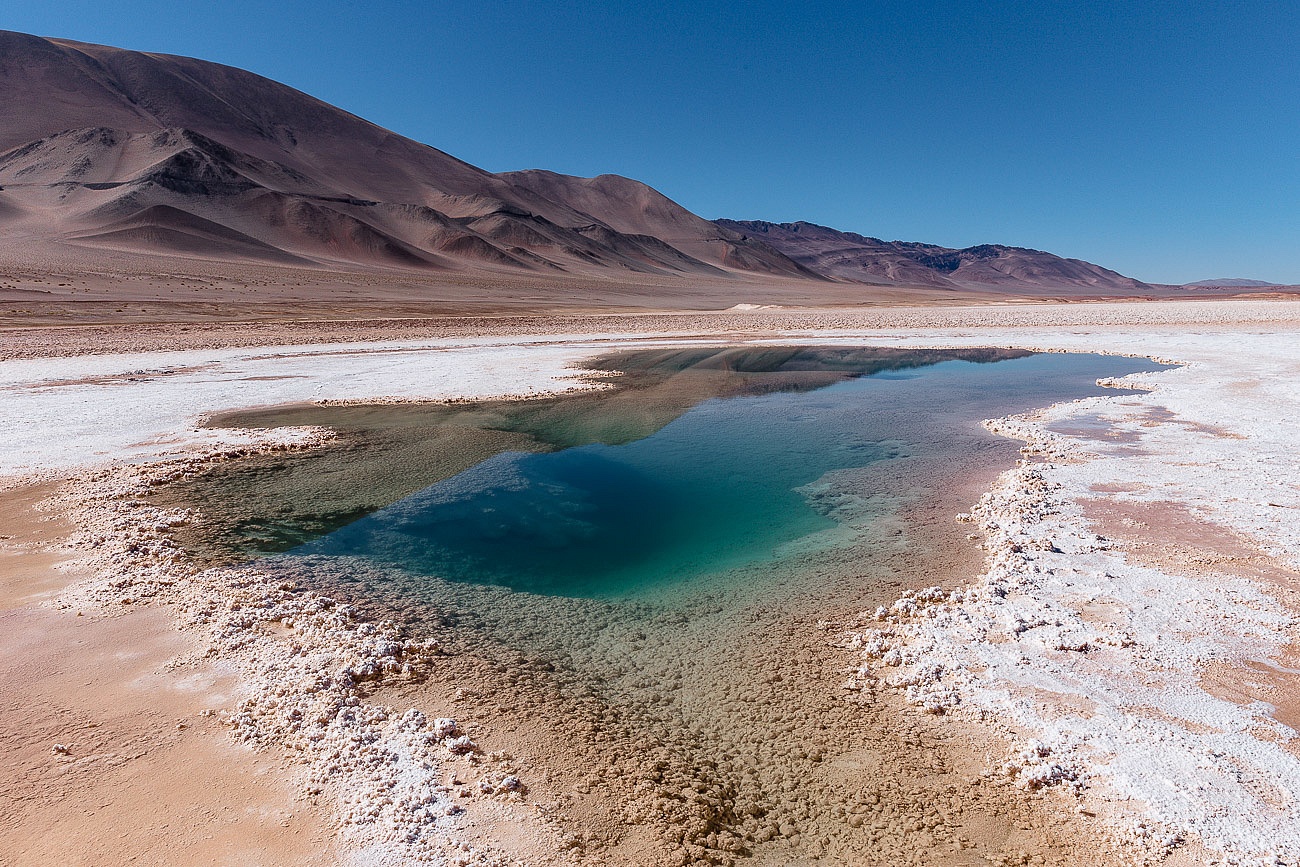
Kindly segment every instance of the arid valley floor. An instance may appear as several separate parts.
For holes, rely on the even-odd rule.
[[[73,305],[7,318],[0,338],[0,746],[0,862],[19,864],[221,863],[226,864],[1300,864],[1300,626],[1300,465],[1295,446],[1300,408],[1300,300],[1217,300],[991,304],[389,319],[369,308],[329,317],[223,322],[144,311],[66,325]],[[239,429],[202,427],[216,413],[268,405],[477,401],[594,388],[575,365],[614,348],[731,344],[1023,349],[1148,357],[1174,368],[1106,382],[1108,393],[987,422],[1023,453],[931,503],[944,545],[906,585],[881,588],[878,606],[809,620],[756,611],[772,640],[756,663],[797,681],[802,703],[771,760],[812,791],[776,792],[761,809],[625,731],[578,708],[562,721],[546,715],[545,677],[522,659],[498,670],[340,600],[241,566],[204,566],[173,540],[195,516],[150,501],[160,484],[251,454],[301,454],[330,447],[333,434],[320,428]],[[592,732],[601,727],[628,742],[615,758]]]

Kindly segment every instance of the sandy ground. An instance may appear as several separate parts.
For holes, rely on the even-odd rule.
[[[63,520],[34,507],[56,492],[49,486],[11,490],[3,494],[4,536],[0,564],[0,742],[6,755],[0,775],[0,862],[11,864],[123,864],[128,863],[329,864],[338,862],[325,818],[298,798],[291,782],[296,771],[273,754],[254,754],[234,744],[212,711],[229,705],[243,689],[234,672],[214,663],[178,669],[169,663],[194,651],[189,640],[174,628],[174,618],[162,607],[107,611],[51,603],[63,587],[86,576],[59,567],[67,555],[51,549],[72,530]]]
[[[1009,346],[1154,355],[1189,365],[1148,379],[1155,392],[1121,392],[999,423],[997,430],[1028,442],[1027,464],[1006,472],[970,518],[990,557],[983,574],[950,575],[939,591],[913,594],[849,627],[841,639],[864,656],[855,689],[893,697],[914,735],[957,740],[953,761],[1013,797],[1028,832],[1002,849],[1005,863],[1099,859],[1112,864],[1230,857],[1233,863],[1299,863],[1293,628],[1300,473],[1293,456],[1299,304],[1254,301],[748,313],[505,322],[428,339],[406,323],[267,325],[175,332],[185,351],[158,352],[170,329],[158,325],[129,356],[130,332],[48,329],[5,340],[2,465],[7,487],[0,591],[6,694],[0,737],[10,749],[0,789],[15,801],[0,824],[0,854],[19,863],[125,863],[146,852],[175,851],[177,863],[328,863],[355,858],[479,862],[578,858],[577,849],[519,782],[511,758],[473,747],[474,723],[405,712],[402,683],[416,683],[432,652],[292,588],[257,585],[235,573],[190,575],[165,530],[185,517],[149,509],[133,498],[150,477],[250,448],[311,448],[319,432],[214,435],[197,427],[203,413],[299,400],[444,399],[579,388],[565,365],[631,339],[838,341],[903,346]],[[922,835],[904,834],[892,844],[899,863],[962,863],[954,853],[933,861],[935,835],[949,826],[937,817]]]
[[[650,274],[600,267],[597,274],[528,272],[513,269],[409,270],[344,265],[338,268],[281,266],[139,253],[6,237],[0,238],[0,328],[158,323],[199,324],[245,319],[306,320],[412,317],[516,316],[621,311],[725,310],[737,304],[767,305],[976,304],[1009,298],[1006,289],[990,286],[987,291],[884,286],[755,275]],[[1223,294],[1208,290],[1194,290],[1197,297]],[[36,233],[49,235],[49,226]]]
[[[64,303],[53,305],[47,315],[21,306],[10,308],[8,317],[0,316],[0,359],[173,350],[349,343],[370,340],[419,340],[479,338],[542,339],[566,334],[636,336],[657,333],[747,336],[804,330],[993,327],[1143,325],[1159,328],[1190,326],[1222,318],[1210,301],[1167,301],[1159,304],[1092,302],[1060,303],[1014,303],[1006,298],[963,299],[946,296],[923,304],[904,298],[862,306],[803,309],[787,307],[709,312],[568,310],[562,314],[526,313],[488,315],[467,306],[445,311],[396,303],[379,305],[261,304],[203,305],[199,311],[178,304],[143,308],[136,320],[124,308]],[[1237,303],[1230,306],[1232,322],[1275,321],[1282,306],[1265,303]]]

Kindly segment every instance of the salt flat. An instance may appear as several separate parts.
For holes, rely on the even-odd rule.
[[[992,346],[1131,354],[1177,363],[1176,369],[1117,382],[1115,392],[992,423],[993,430],[1027,441],[1026,462],[1006,472],[967,519],[990,555],[983,574],[955,575],[944,586],[864,615],[838,638],[864,656],[849,690],[892,689],[922,713],[936,713],[982,757],[988,773],[1067,813],[1077,839],[1094,839],[1109,860],[1227,858],[1229,863],[1300,863],[1300,749],[1296,740],[1295,619],[1300,561],[1300,465],[1294,447],[1300,415],[1300,303],[1258,301],[1047,306],[891,314],[890,328],[846,311],[743,321],[745,328],[683,318],[671,329],[657,316],[651,334],[583,333],[557,325],[556,334],[129,353],[0,362],[0,473],[11,488],[34,477],[75,480],[56,505],[80,524],[75,553],[85,561],[63,587],[18,602],[43,609],[98,604],[106,611],[145,599],[174,603],[178,620],[198,642],[221,642],[248,695],[276,694],[275,712],[257,701],[235,716],[234,731],[265,748],[305,736],[280,711],[325,715],[316,747],[296,747],[321,791],[354,793],[319,808],[346,819],[344,843],[377,859],[452,858],[446,842],[462,834],[445,793],[410,769],[447,765],[453,729],[391,709],[367,715],[346,678],[323,690],[305,661],[345,646],[346,668],[398,675],[421,655],[383,630],[368,632],[312,599],[291,599],[228,574],[195,576],[164,536],[170,516],[129,503],[141,480],[218,451],[319,443],[319,431],[215,432],[199,428],[204,414],[240,407],[305,401],[430,400],[537,394],[583,386],[571,365],[612,347],[679,339],[954,348]],[[235,613],[257,604],[293,626],[289,637],[269,632]],[[479,846],[474,857],[491,863],[491,847]],[[377,795],[375,773],[393,784]]]

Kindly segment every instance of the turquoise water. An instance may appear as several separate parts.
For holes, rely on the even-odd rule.
[[[959,354],[853,348],[698,347],[620,353],[600,361],[622,387],[535,401],[456,407],[302,408],[265,414],[266,424],[335,424],[344,447],[288,466],[260,465],[192,492],[233,500],[236,532],[246,519],[260,541],[271,521],[296,548],[256,561],[295,587],[324,590],[368,616],[393,620],[409,635],[434,641],[441,653],[427,672],[425,714],[461,719],[484,749],[520,758],[517,772],[541,803],[562,803],[561,828],[591,842],[583,863],[825,865],[897,863],[879,833],[910,838],[935,804],[963,799],[952,835],[965,834],[975,848],[942,849],[944,863],[979,865],[1005,860],[1004,844],[1026,820],[947,752],[948,729],[932,739],[880,689],[845,690],[845,677],[861,660],[837,638],[862,614],[918,585],[953,584],[977,574],[979,555],[952,515],[965,510],[1017,459],[1019,444],[987,432],[979,421],[1104,392],[1094,380],[1158,367],[1141,359],[986,350]],[[877,799],[881,810],[853,811]]]
[[[928,467],[928,485],[944,466],[958,467],[992,439],[977,426],[980,419],[1100,391],[1094,379],[1152,368],[1151,363],[1105,356],[1045,354],[992,362],[947,361],[903,371],[881,371],[816,389],[705,399],[648,436],[621,445],[589,444],[543,453],[504,452],[289,553],[295,555],[363,557],[407,574],[494,585],[549,596],[603,598],[633,595],[670,585],[714,582],[745,567],[751,581],[754,567],[841,548],[845,558],[854,557],[852,528],[881,516],[880,499],[906,497],[922,480],[897,472],[889,484],[866,484],[854,471],[886,462]]]

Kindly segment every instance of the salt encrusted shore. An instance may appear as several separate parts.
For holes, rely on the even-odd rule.
[[[193,659],[175,658],[169,666],[180,675],[194,662],[218,661],[240,673],[245,696],[223,716],[235,739],[252,746],[286,752],[300,767],[298,797],[325,805],[351,863],[371,865],[437,864],[501,866],[510,862],[492,851],[460,840],[456,821],[468,796],[518,800],[522,786],[506,761],[482,754],[463,726],[452,718],[429,719],[415,710],[402,711],[366,700],[360,687],[368,681],[420,679],[439,660],[436,642],[403,640],[393,624],[358,618],[349,606],[253,568],[194,569],[167,536],[167,530],[189,521],[185,511],[159,509],[138,499],[155,484],[233,455],[222,452],[145,466],[129,466],[93,473],[74,490],[49,502],[83,529],[69,542],[83,554],[72,566],[99,577],[72,587],[54,604],[70,610],[123,609],[157,600],[169,603],[179,627],[202,648]],[[314,442],[302,436],[282,444],[264,444],[256,450],[267,451],[310,447]],[[446,770],[457,760],[469,769],[448,782]]]
[[[48,475],[127,460],[149,461],[256,444],[265,440],[265,434],[201,427],[204,416],[222,411],[275,404],[318,402],[336,403],[534,397],[587,386],[572,367],[575,361],[601,352],[602,344],[585,337],[511,342],[503,340],[406,341],[174,351],[0,361],[0,419],[7,436],[0,453],[0,480]]]
[[[1271,718],[1268,705],[1235,702],[1213,696],[1202,681],[1206,666],[1278,659],[1295,634],[1293,589],[1216,564],[1196,576],[1139,562],[1091,527],[1087,501],[1175,504],[1197,519],[1231,529],[1294,576],[1300,562],[1300,467],[1293,447],[1300,415],[1300,353],[1294,337],[1295,305],[1276,304],[1276,320],[1239,324],[1230,305],[1205,304],[1206,324],[1199,329],[1075,325],[1066,333],[1050,327],[795,331],[762,336],[773,342],[869,344],[904,347],[1008,347],[1153,355],[1185,366],[1112,384],[1151,388],[1092,398],[990,423],[995,431],[1026,440],[1026,462],[1005,474],[969,516],[990,554],[987,572],[957,589],[917,593],[865,618],[845,639],[864,653],[857,680],[882,679],[927,709],[1014,733],[1023,746],[989,769],[1033,787],[1060,785],[1077,790],[1080,808],[1100,814],[1134,841],[1134,859],[1178,847],[1203,847],[1226,863],[1300,864],[1300,770],[1293,730]],[[436,645],[403,643],[390,625],[357,620],[346,607],[248,569],[194,571],[167,539],[167,527],[188,519],[136,499],[154,480],[251,449],[316,448],[327,436],[320,431],[208,432],[196,426],[202,413],[248,405],[302,400],[431,399],[537,393],[575,387],[569,364],[610,347],[609,336],[584,335],[567,341],[467,341],[173,353],[0,363],[7,444],[0,451],[0,472],[9,484],[38,472],[81,479],[58,503],[80,528],[81,565],[100,577],[66,591],[57,605],[128,607],[153,598],[173,603],[181,626],[243,675],[246,698],[228,716],[236,736],[254,745],[289,749],[304,763],[306,795],[329,805],[358,863],[500,863],[501,855],[457,842],[457,806],[466,796],[510,801],[520,785],[506,759],[476,753],[471,722],[427,719],[365,701],[363,685],[374,677],[415,678],[438,661]],[[118,430],[102,424],[122,405],[145,407]],[[1053,433],[1080,419],[1112,439]],[[51,437],[40,429],[70,418],[67,439]],[[453,787],[441,771],[453,762],[468,770]]]
[[[989,553],[987,571],[976,581],[956,589],[919,591],[869,615],[845,639],[864,656],[857,678],[882,680],[928,711],[999,723],[1024,737],[1023,747],[999,769],[1029,788],[1061,784],[1078,790],[1081,808],[1100,813],[1157,852],[1190,843],[1219,854],[1229,864],[1300,864],[1300,743],[1295,730],[1273,718],[1274,707],[1261,699],[1247,704],[1214,695],[1203,682],[1208,665],[1274,661],[1296,640],[1300,567],[1300,459],[1294,446],[1300,409],[1300,351],[1292,334],[1253,335],[1245,352],[1240,338],[1196,336],[1159,340],[1142,347],[1187,364],[1179,369],[1103,383],[1150,392],[1077,401],[986,424],[991,430],[1026,442],[1023,465],[1005,473],[965,519],[977,528]],[[1109,503],[1147,503],[1230,529],[1274,560],[1274,581],[1264,584],[1229,559],[1195,575],[1135,562],[1091,526],[1084,504],[1104,498]],[[1051,431],[1081,420],[1106,432],[1106,440],[1064,436]],[[1097,341],[1091,348],[1133,351],[1132,338]],[[1296,694],[1295,672],[1273,662],[1290,681],[1280,689]]]

